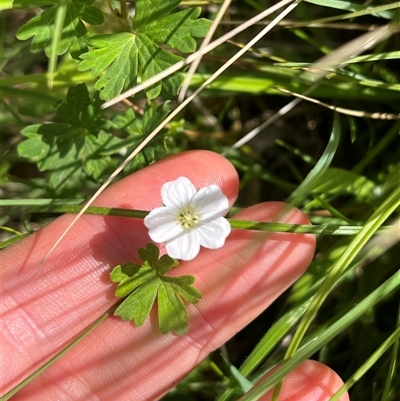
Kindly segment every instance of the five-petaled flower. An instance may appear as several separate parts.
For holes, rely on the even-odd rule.
[[[211,249],[216,249],[222,247],[231,230],[230,223],[222,216],[229,210],[229,201],[217,185],[210,185],[197,190],[188,178],[180,177],[174,181],[167,182],[162,186],[161,191],[163,206],[154,209],[144,218],[144,224],[149,230],[149,236],[154,242],[166,244],[166,250],[169,256],[176,259],[190,260],[196,257],[199,252],[201,246]]]

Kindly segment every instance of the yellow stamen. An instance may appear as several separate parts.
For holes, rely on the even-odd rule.
[[[195,227],[199,222],[199,218],[195,209],[191,207],[187,207],[180,211],[180,212],[177,218],[179,223],[185,228],[187,229]]]

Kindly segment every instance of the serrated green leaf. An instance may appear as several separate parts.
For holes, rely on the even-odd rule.
[[[41,125],[36,123],[35,125],[29,126],[22,130],[21,133],[24,136],[28,137],[28,139],[21,142],[18,146],[18,152],[21,157],[27,158],[36,163],[44,158],[48,153],[50,148],[49,144],[43,143],[41,136],[37,135],[37,132]]]
[[[136,30],[153,22],[161,19],[168,14],[175,8],[180,4],[181,0],[152,0],[151,4],[147,1],[141,0],[136,1],[136,10],[135,17],[133,21],[133,28]]]
[[[166,16],[161,20],[162,24],[158,21],[148,24],[143,25],[140,30],[141,34],[151,38],[154,42],[163,43],[172,48],[174,48],[184,53],[195,52],[197,44],[194,38],[197,37],[201,37],[209,29],[210,23],[205,19],[197,19],[200,14],[201,10],[200,8],[188,8],[188,9],[172,14]]]
[[[18,146],[19,155],[37,164],[40,171],[49,171],[48,183],[60,193],[65,190],[75,188],[82,185],[88,177],[96,181],[101,180],[112,167],[112,156],[123,150],[129,152],[140,143],[143,139],[165,116],[169,109],[168,101],[159,106],[146,105],[143,117],[137,117],[132,109],[127,109],[123,115],[117,115],[111,120],[103,118],[103,113],[107,114],[101,108],[102,103],[97,93],[91,96],[85,84],[80,84],[69,89],[65,100],[57,102],[55,121],[40,125],[38,124],[26,127],[21,133],[26,138]],[[144,150],[127,166],[125,171],[131,171],[149,164],[168,153],[168,148],[164,145],[165,137],[161,136],[152,140],[152,146]],[[115,132],[107,132],[111,129]]]
[[[178,266],[178,262],[167,255],[164,255],[159,259],[158,264],[159,274],[164,274],[166,273],[174,267]],[[191,284],[193,284],[194,280],[193,280]]]
[[[137,39],[132,33],[118,33],[110,35],[101,35],[92,37],[90,41],[91,45],[98,48],[82,55],[80,59],[84,60],[79,64],[79,71],[85,71],[91,69],[94,76],[99,75],[108,68],[107,73],[100,78],[95,84],[95,88],[100,91],[100,99],[108,99],[118,94],[124,89],[136,82],[138,74],[138,58],[137,53],[141,48],[136,43]]]
[[[171,14],[169,13],[181,2],[176,0],[158,0],[150,2],[143,0],[137,0],[135,14],[132,25],[133,31],[106,35],[98,35],[90,38],[90,44],[94,49],[81,55],[80,71],[91,70],[94,76],[104,75],[95,83],[95,88],[99,90],[101,99],[108,100],[118,95],[124,90],[135,85],[139,80],[144,81],[169,67],[183,58],[165,50],[160,45],[171,47],[183,52],[193,52],[196,48],[196,42],[194,38],[204,37],[211,23],[205,19],[198,19],[200,8],[191,8]],[[160,94],[162,87],[174,96],[178,92],[183,80],[181,74],[175,74],[145,91],[148,99],[153,99]]]
[[[46,124],[42,125],[36,125],[29,127],[29,131],[25,129],[21,132],[24,136],[27,132],[31,140],[21,142],[18,149],[20,156],[29,158],[37,163],[40,171],[44,171],[50,169],[60,169],[63,167],[72,167],[78,163],[78,150],[81,144],[77,141],[77,137],[82,133],[82,129],[65,124]],[[41,141],[43,149],[36,147],[29,148],[30,145],[37,144]]]
[[[51,171],[48,183],[55,189],[60,191],[64,188],[71,188],[80,184],[79,180],[83,176],[87,176],[97,180],[101,177],[107,168],[111,157],[102,153],[107,151],[107,146],[119,141],[113,141],[113,136],[103,131],[112,125],[101,118],[101,104],[98,97],[91,99],[85,84],[81,84],[69,89],[66,101],[59,102],[56,109],[57,115],[56,122],[39,125],[34,125],[26,128],[20,133],[28,139],[21,142],[18,147],[19,155],[36,163],[40,171]],[[102,136],[96,136],[100,132]]]
[[[87,135],[85,138],[85,142],[83,158],[86,162],[83,166],[87,174],[97,180],[103,175],[108,166],[107,160],[108,162],[109,158],[107,157],[103,157],[99,154],[101,147],[99,147],[98,141],[94,135]]]
[[[126,264],[116,266],[110,274],[110,278],[113,282],[117,283],[129,277],[133,277],[139,270],[141,267],[141,265],[132,263],[124,263]]]
[[[70,167],[64,167],[61,169],[57,169],[53,171],[50,175],[49,183],[53,188],[57,190],[63,187],[67,188],[71,188],[77,185],[77,183],[80,179],[82,170],[79,165],[75,164]]]
[[[136,326],[140,327],[144,322],[148,316],[154,303],[160,284],[157,280],[153,280],[144,284],[122,302],[114,313],[116,316],[120,316],[123,320],[128,321],[133,320]]]
[[[143,127],[141,119],[137,118],[132,108],[128,108],[123,115],[118,115],[113,118],[111,122],[113,128],[119,129],[124,131],[128,133],[132,137],[141,137],[143,134]],[[143,118],[144,120],[144,115]]]
[[[140,50],[138,53],[139,66],[140,65],[142,69],[141,79],[144,81],[161,72],[168,68],[172,65],[182,60],[183,58],[160,48],[157,44],[154,44],[146,35],[138,35],[138,40],[140,40]],[[160,83],[153,85],[145,90],[146,94],[149,99],[153,99],[159,96],[161,92],[162,86],[171,94],[175,96],[183,82],[183,75],[178,73],[179,74],[174,74]]]
[[[80,55],[88,50],[86,43],[87,30],[82,20],[94,25],[103,23],[104,19],[103,14],[100,10],[90,5],[95,1],[93,0],[77,0],[72,2],[68,2],[62,31],[56,52],[57,55],[61,55],[69,50],[73,58],[78,59]],[[50,58],[52,38],[55,36],[55,24],[59,2],[55,1],[32,2],[22,0],[13,2],[14,8],[22,8],[41,5],[54,5],[35,17],[19,28],[16,37],[21,40],[26,40],[33,37],[31,45],[31,52],[37,52],[44,49],[46,55]]]
[[[151,267],[147,265],[143,265],[136,274],[131,277],[128,276],[121,281],[118,286],[116,290],[116,296],[121,298],[126,296],[135,290],[142,285],[154,279],[156,275],[155,274]]]
[[[88,90],[85,84],[81,84],[76,86],[72,86],[68,91],[66,101],[60,102],[57,108],[57,115],[61,118],[63,122],[68,123],[75,124],[73,125],[79,124],[80,116],[83,110],[89,105],[91,101]]]
[[[144,263],[148,262],[147,261],[152,259],[153,257],[158,258],[159,254],[159,248],[153,244],[151,243],[150,243],[146,245],[146,248],[139,248],[138,253],[140,260]]]
[[[163,334],[165,334],[171,331],[179,335],[187,333],[188,329],[188,315],[185,307],[180,297],[177,295],[172,286],[171,286],[166,283],[159,287],[157,301],[158,299],[158,317],[160,329]]]
[[[172,277],[166,277],[166,280],[182,298],[191,303],[197,303],[202,296],[200,292],[191,285],[194,283],[194,276],[184,275],[186,276]]]
[[[91,25],[99,25],[103,23],[104,21],[104,16],[101,10],[98,8],[94,6],[86,6],[82,12],[81,17],[84,21]]]
[[[143,131],[144,135],[150,134],[165,118],[168,114],[170,110],[170,102],[166,100],[161,106],[157,107],[152,107],[150,103],[147,103],[144,112],[142,121],[143,125]]]
[[[150,243],[146,245],[146,248],[141,248],[138,250],[138,254],[140,259],[143,263],[149,262],[151,267],[152,265],[155,269],[156,267],[158,262],[159,252],[159,248],[153,244],[151,243]]]
[[[110,275],[111,281],[119,283],[115,295],[119,297],[128,296],[116,310],[115,315],[119,316],[124,320],[133,320],[136,326],[142,325],[147,317],[157,297],[158,305],[158,316],[161,332],[165,334],[170,331],[180,334],[186,333],[188,329],[188,317],[183,300],[192,303],[197,303],[201,296],[200,292],[193,287],[194,277],[190,276],[171,277],[163,275],[179,263],[165,254],[159,260],[159,248],[150,242],[146,247],[138,250],[139,257],[143,263],[142,266],[132,263],[116,266]]]

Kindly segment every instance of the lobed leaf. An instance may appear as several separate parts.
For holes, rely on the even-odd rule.
[[[157,277],[151,267],[147,264],[143,266],[139,265],[140,269],[133,275],[124,277],[119,284],[116,291],[116,296],[121,297],[125,297],[130,293],[134,291],[139,287],[152,280]],[[123,269],[124,265],[120,268]],[[122,273],[125,274],[123,271],[122,269]]]
[[[114,315],[119,316],[126,321],[134,321],[135,325],[139,327],[144,323],[150,312],[155,300],[160,283],[155,279],[144,284],[128,297],[124,300],[114,313]]]
[[[114,93],[119,93],[128,86],[133,84],[138,74],[138,58],[137,53],[140,48],[135,42],[137,39],[133,34],[124,32],[110,35],[101,35],[95,36],[90,39],[90,45],[97,48],[80,56],[82,60],[78,67],[80,71],[92,70],[93,75],[98,76],[107,70],[107,73],[100,78],[95,84],[95,88],[99,90],[101,99],[107,99],[114,96]]]
[[[163,275],[173,267],[177,266],[178,262],[167,255],[163,255],[159,260],[159,249],[152,242],[144,248],[139,248],[138,253],[143,265],[128,263],[114,267],[110,275],[111,281],[119,283],[116,292],[116,296],[121,297],[128,296],[116,310],[115,315],[119,316],[124,320],[132,320],[136,326],[141,326],[149,314],[157,297],[158,311],[158,318],[161,332],[165,334],[171,331],[177,334],[185,334],[188,329],[188,315],[183,300],[192,303],[197,303],[201,296],[200,292],[193,287],[194,277],[190,276],[171,277]]]
[[[181,0],[152,0],[150,4],[148,1],[138,0],[136,3],[135,17],[133,21],[133,28],[136,30],[142,27],[161,19],[168,14],[175,8],[180,4]]]
[[[67,95],[67,99],[58,103],[56,110],[57,115],[54,122],[45,124],[36,124],[25,128],[20,133],[27,138],[18,145],[18,154],[36,163],[40,171],[51,171],[49,183],[53,188],[61,191],[65,188],[79,185],[80,178],[85,175],[97,180],[102,176],[108,166],[109,156],[103,154],[103,150],[114,138],[103,130],[110,127],[111,123],[101,118],[100,102],[98,98],[90,99],[88,91],[85,84],[81,84],[75,87],[71,87]],[[101,136],[96,135],[100,132]]]
[[[88,33],[83,20],[92,25],[97,25],[104,22],[104,17],[102,12],[97,7],[91,6],[94,0],[75,0],[67,3],[63,28],[56,52],[58,56],[70,51],[73,58],[78,59],[80,55],[88,50],[86,40]],[[21,40],[26,40],[33,37],[31,45],[31,52],[37,52],[43,49],[49,58],[51,54],[51,49],[52,39],[55,34],[55,28],[57,12],[57,7],[60,6],[58,1],[37,1],[15,0],[13,4],[13,8],[23,8],[35,6],[52,5],[47,9],[21,26],[17,32],[17,38]]]
[[[117,283],[127,278],[128,277],[132,277],[137,273],[141,266],[142,265],[131,263],[124,263],[126,264],[116,266],[110,275],[111,282],[112,281]]]
[[[70,88],[65,101],[58,101],[56,108],[56,115],[53,122],[28,126],[20,132],[26,138],[18,146],[19,155],[37,164],[40,171],[49,171],[48,184],[59,193],[83,185],[85,181],[83,179],[88,177],[96,182],[102,179],[112,168],[112,157],[120,152],[129,152],[141,142],[144,136],[148,134],[165,116],[169,109],[168,101],[159,106],[146,105],[143,116],[138,118],[132,109],[127,109],[123,115],[117,115],[112,119],[105,119],[102,114],[108,114],[101,109],[101,101],[96,93],[92,98],[85,84],[81,84]],[[126,167],[125,171],[130,172],[153,162],[169,152],[165,142],[165,137],[161,136],[152,141],[152,147],[144,150]]]
[[[160,329],[163,334],[165,334],[171,331],[179,335],[184,334],[188,331],[188,315],[185,307],[179,295],[175,292],[173,287],[165,283],[165,285],[161,285],[158,291],[158,317]]]
[[[106,35],[99,35],[91,37],[89,41],[90,45],[93,49],[81,55],[81,61],[78,67],[80,71],[91,70],[94,76],[101,76],[94,86],[99,90],[101,99],[108,100],[118,95],[124,90],[137,84],[138,81],[144,81],[182,60],[182,57],[165,50],[162,46],[174,48],[184,53],[193,52],[196,48],[195,38],[205,37],[211,23],[205,19],[198,19],[200,8],[190,8],[171,14],[169,13],[181,2],[176,0],[160,0],[149,2],[145,0],[138,0],[132,24],[132,32],[125,32]],[[149,99],[157,98],[163,88],[173,96],[177,93],[183,81],[181,74],[176,74],[147,89],[146,94]]]
[[[143,25],[140,29],[141,35],[145,35],[153,40],[154,42],[163,43],[168,46],[176,49],[184,53],[195,52],[197,43],[194,38],[203,37],[209,26],[209,22],[204,19],[197,20],[201,12],[200,8],[188,8],[188,9],[172,14],[166,16],[159,21]]]

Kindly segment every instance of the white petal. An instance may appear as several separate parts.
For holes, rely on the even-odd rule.
[[[144,219],[144,223],[147,228],[149,228],[149,236],[153,241],[158,243],[165,242],[182,235],[184,230],[177,220],[175,214],[171,213],[171,209],[166,207],[162,207],[152,210]]]
[[[228,221],[224,218],[220,217],[206,224],[199,226],[197,229],[201,245],[207,248],[212,249],[216,249],[220,248],[224,245],[226,238],[231,232],[231,227]]]
[[[197,210],[201,221],[208,221],[220,216],[224,215],[229,209],[229,202],[228,198],[224,195],[221,189],[216,185],[211,185],[200,189],[193,197],[191,202],[191,206]]]
[[[200,249],[200,245],[199,241],[198,234],[194,228],[192,230],[185,232],[185,234],[171,241],[166,244],[166,250],[169,256],[176,259],[187,260],[191,260],[195,258],[198,254]]]
[[[174,181],[167,182],[162,186],[161,190],[161,194],[163,202],[165,206],[178,209],[182,209],[182,207],[189,205],[190,201],[195,193],[196,193],[196,189],[189,179],[185,177],[180,177]]]

